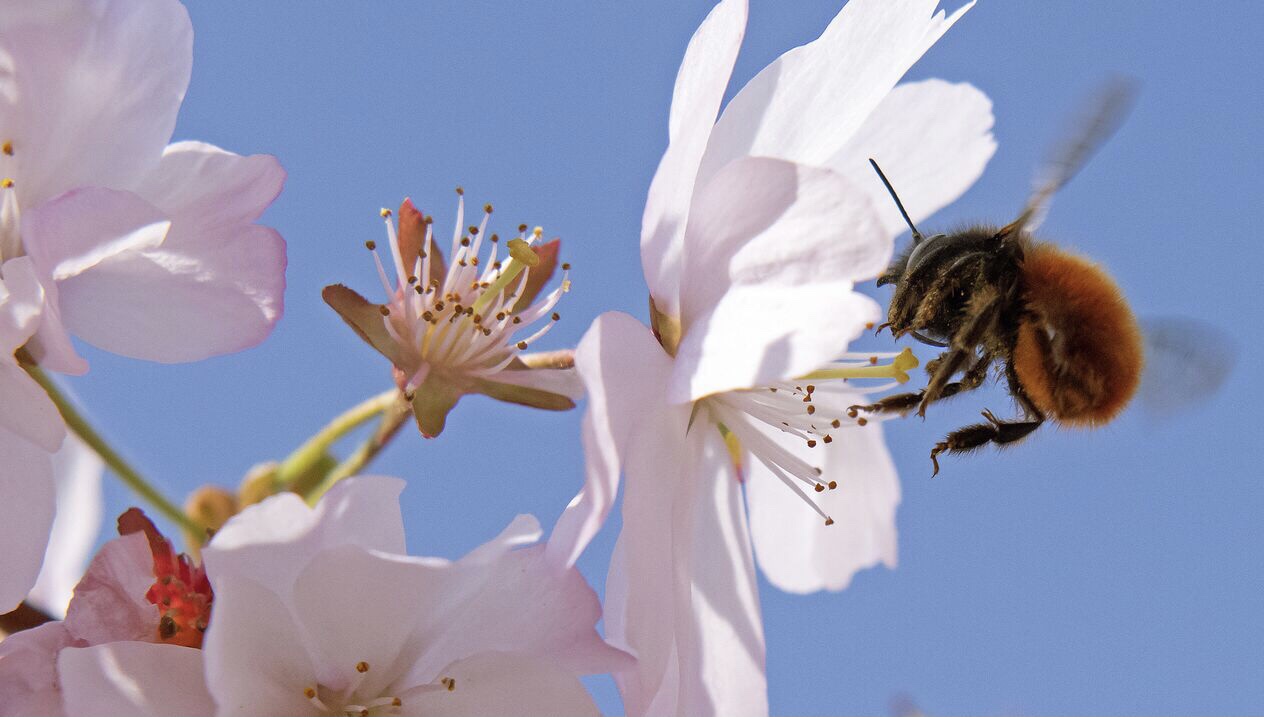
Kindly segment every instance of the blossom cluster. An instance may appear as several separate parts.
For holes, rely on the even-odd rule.
[[[380,293],[331,282],[322,298],[380,357],[384,392],[340,416],[283,461],[258,466],[237,489],[206,485],[180,506],[132,469],[88,422],[60,378],[89,370],[70,337],[123,356],[155,362],[190,362],[251,347],[265,340],[281,315],[287,245],[260,218],[282,189],[286,174],[273,156],[242,156],[199,141],[170,142],[192,67],[193,26],[178,0],[1,0],[0,65],[0,530],[0,714],[596,714],[583,675],[613,674],[627,714],[767,714],[768,706],[756,563],[773,586],[794,593],[844,589],[862,568],[896,565],[900,486],[878,422],[847,412],[867,394],[910,380],[911,353],[856,353],[848,346],[884,312],[855,286],[883,273],[905,222],[866,162],[879,156],[917,222],[959,197],[979,177],[995,149],[990,101],[972,85],[935,79],[901,83],[904,74],[971,6],[946,15],[933,0],[850,0],[815,41],[787,51],[723,103],[747,25],[748,0],[720,0],[686,47],[671,99],[667,146],[648,189],[639,242],[649,301],[648,322],[618,311],[599,315],[573,350],[545,340],[572,285],[560,242],[538,227],[502,228],[490,204],[472,221],[460,189],[450,226],[407,200],[382,212],[384,240],[366,244],[381,281]],[[466,393],[555,412],[583,403],[584,482],[548,534],[527,514],[457,561],[408,555],[399,501],[404,480],[363,474],[380,449],[399,436],[463,440],[446,420]],[[601,599],[575,566],[608,519],[621,491],[623,518]],[[117,533],[88,560],[102,517],[100,482],[107,465],[146,505],[118,516]],[[338,461],[334,443],[373,419],[378,425],[356,451]],[[181,536],[160,533],[146,510],[181,528]]]

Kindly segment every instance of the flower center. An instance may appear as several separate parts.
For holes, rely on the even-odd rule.
[[[698,401],[718,425],[739,465],[743,447],[810,506],[830,526],[834,522],[809,495],[808,489],[816,493],[837,489],[837,482],[822,477],[822,469],[801,457],[767,432],[767,426],[804,442],[809,449],[833,442],[833,431],[867,424],[867,418],[848,416],[847,411],[857,390],[879,391],[909,380],[908,371],[919,363],[908,348],[897,354],[850,354],[793,382],[780,382],[768,386],[713,395]],[[890,378],[891,383],[860,388],[848,383],[849,379],[873,379]]]
[[[121,536],[142,531],[148,539],[153,559],[155,581],[146,593],[146,599],[159,609],[158,641],[188,647],[200,648],[209,622],[213,593],[204,569],[184,554],[177,555],[172,545],[139,509],[131,508],[118,518],[118,525]]]
[[[485,204],[483,220],[477,225],[464,226],[464,193],[459,189],[458,212],[447,264],[434,242],[433,218],[421,215],[406,202],[401,212],[412,211],[416,216],[401,216],[398,231],[390,210],[382,209],[395,276],[393,285],[374,243],[368,242],[389,300],[382,308],[387,332],[417,364],[406,367],[404,391],[414,390],[432,370],[458,369],[464,375],[491,376],[510,364],[518,354],[546,334],[561,317],[552,310],[571,284],[564,274],[561,284],[538,301],[534,301],[553,269],[555,252],[546,266],[541,256],[557,249],[538,246],[544,230],[520,225],[518,236],[506,242],[507,258],[500,259],[500,236],[486,233],[493,207]],[[542,319],[545,323],[524,338],[518,334]]]
[[[365,660],[355,663],[353,676],[343,688],[335,689],[317,682],[303,689],[303,697],[325,715],[344,715],[348,717],[368,717],[372,715],[400,715],[407,697],[414,697],[431,692],[451,692],[456,690],[456,679],[444,676],[434,682],[409,688],[396,695],[380,695],[369,697],[359,694],[370,671],[370,665]],[[394,691],[387,687],[377,691]]]

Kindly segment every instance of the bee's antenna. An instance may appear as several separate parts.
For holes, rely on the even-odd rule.
[[[913,240],[915,244],[919,243],[923,240],[923,236],[914,225],[906,211],[900,199],[887,178],[874,159],[870,157],[869,162],[877,173],[896,205],[904,220],[911,231]]]

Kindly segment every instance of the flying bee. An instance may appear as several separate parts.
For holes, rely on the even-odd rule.
[[[849,414],[917,411],[921,417],[931,403],[980,387],[993,364],[1000,363],[1011,395],[1024,415],[1006,421],[985,410],[986,421],[953,431],[932,448],[931,457],[937,475],[940,453],[966,453],[988,444],[1005,445],[1023,440],[1047,420],[1074,427],[1096,427],[1111,421],[1130,403],[1140,383],[1145,354],[1143,332],[1112,276],[1095,263],[1033,236],[1054,194],[1065,185],[1116,130],[1133,102],[1133,87],[1121,82],[1106,89],[1080,134],[1055,155],[1017,219],[1001,227],[980,224],[956,232],[925,237],[915,228],[894,189],[874,159],[870,160],[912,232],[912,242],[877,281],[878,285],[895,284],[886,324],[896,338],[907,335],[945,350],[925,367],[931,378],[921,391],[891,395],[869,405],[851,406]]]

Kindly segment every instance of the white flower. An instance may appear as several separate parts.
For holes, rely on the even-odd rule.
[[[636,669],[616,675],[629,714],[758,714],[767,712],[763,638],[740,480],[748,481],[752,539],[771,580],[791,590],[842,588],[859,567],[894,559],[894,510],[900,490],[876,424],[861,428],[844,411],[857,395],[842,377],[903,377],[915,362],[905,353],[883,366],[868,366],[883,357],[844,355],[843,348],[881,314],[875,302],[853,291],[854,282],[874,277],[885,268],[902,221],[865,161],[875,156],[896,180],[907,205],[926,215],[960,195],[977,178],[994,150],[990,102],[975,88],[933,80],[893,87],[908,68],[962,15],[935,13],[935,0],[852,0],[816,41],[786,53],[747,84],[715,121],[746,24],[746,2],[724,0],[695,33],[678,74],[670,119],[670,141],[649,191],[642,227],[642,261],[651,294],[653,333],[631,317],[613,312],[599,317],[578,348],[575,362],[591,396],[583,430],[588,479],[549,540],[552,559],[570,565],[604,521],[624,473],[623,526],[608,579],[605,617],[609,638],[639,655]],[[857,452],[811,460],[840,446]]]
[[[543,229],[519,226],[517,237],[506,242],[507,256],[499,259],[500,236],[486,233],[493,208],[486,204],[480,225],[465,227],[464,195],[461,190],[448,265],[434,239],[432,218],[423,216],[407,198],[400,207],[398,231],[389,210],[382,209],[394,277],[389,277],[373,241],[369,243],[388,300],[374,305],[344,285],[326,286],[322,297],[370,345],[391,361],[398,386],[410,398],[419,428],[427,438],[441,433],[448,413],[464,393],[481,393],[496,399],[551,410],[571,409],[581,389],[570,366],[529,368],[519,354],[545,335],[561,316],[553,310],[569,286],[566,263],[561,284],[536,301],[556,269],[560,240],[538,244]]]
[[[249,347],[264,339],[281,313],[285,262],[284,243],[274,230],[253,223],[279,193],[285,174],[273,157],[242,157],[200,142],[169,143],[191,70],[192,31],[185,8],[174,0],[60,0],[36,3],[2,0],[0,6],[0,273],[8,299],[0,345],[4,385],[0,389],[0,511],[13,512],[12,521],[1,516],[7,555],[0,564],[0,610],[10,608],[30,586],[45,550],[53,508],[53,488],[48,454],[57,450],[64,430],[54,408],[13,360],[17,349],[47,370],[80,375],[88,368],[71,343],[71,333],[101,348],[127,356],[164,362],[192,361]]]
[[[55,504],[51,453],[58,451],[66,432],[56,408],[43,390],[18,364],[14,352],[29,340],[37,328],[43,305],[43,292],[30,258],[23,257],[9,260],[0,265],[0,396],[4,397],[0,410],[0,544],[5,547],[0,553],[0,610],[7,612],[17,605],[36,581],[52,523]]]
[[[556,570],[543,559],[543,546],[532,546],[541,533],[534,518],[521,515],[498,537],[457,561],[406,556],[397,498],[403,484],[399,480],[367,477],[342,481],[312,511],[291,493],[275,496],[231,519],[204,552],[216,594],[211,627],[206,639],[207,684],[222,714],[596,714],[578,675],[626,666],[631,658],[603,643],[593,627],[601,615],[598,600],[575,570]]]
[[[99,533],[103,510],[102,481],[104,465],[99,456],[73,434],[69,434],[52,460],[56,502],[56,514],[52,525],[49,542],[39,576],[27,599],[29,603],[53,617],[64,616],[75,586],[83,576]]]
[[[27,12],[0,23],[0,256],[32,255],[46,291],[47,309],[28,351],[44,368],[78,374],[88,367],[69,342],[69,333],[114,353],[161,362],[192,361],[253,346],[265,337],[281,313],[285,245],[276,231],[253,223],[279,193],[285,174],[272,156],[242,157],[197,141],[168,144],[191,72],[192,30],[185,8],[176,1],[79,0],[42,4],[42,12]],[[26,2],[6,0],[4,13]]]

